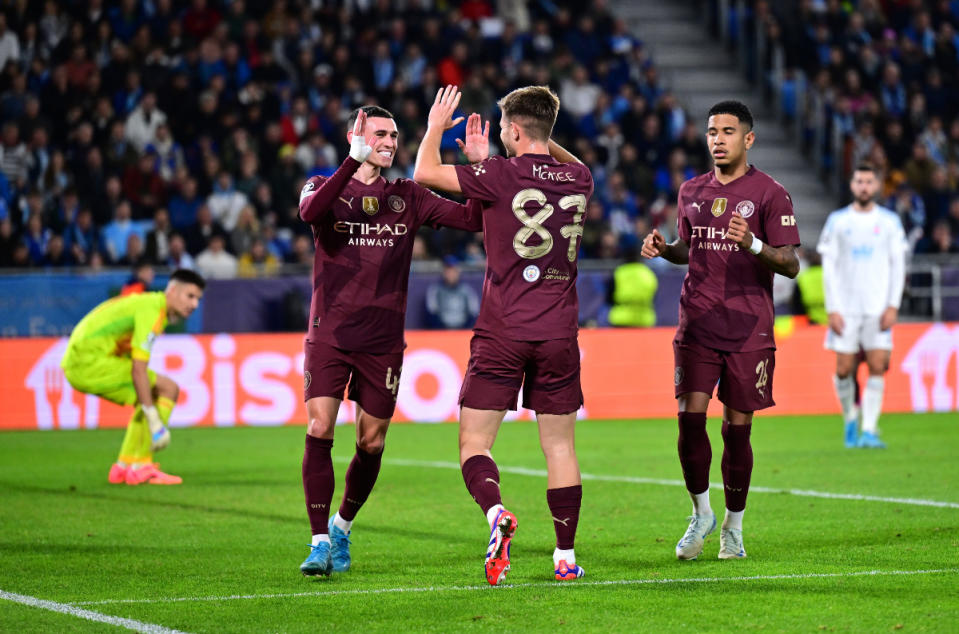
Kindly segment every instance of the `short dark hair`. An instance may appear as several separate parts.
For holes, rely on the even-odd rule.
[[[856,172],[870,172],[877,176],[878,176],[878,171],[872,164],[863,162],[857,164],[853,170],[853,174]]]
[[[547,86],[527,86],[514,90],[501,99],[497,103],[506,119],[514,121],[523,128],[529,136],[539,140],[549,140],[558,115],[560,104],[559,97]]]
[[[203,277],[194,271],[189,269],[177,269],[170,275],[170,281],[174,281],[191,284],[195,285],[202,290],[205,288],[206,283]]]
[[[382,118],[395,119],[394,115],[389,111],[384,108],[377,106],[363,106],[356,109],[351,113],[347,123],[347,129],[351,131],[357,119],[359,111],[361,110],[369,117],[378,117]]]
[[[714,115],[725,114],[729,114],[735,116],[742,123],[746,124],[749,130],[752,130],[754,123],[753,117],[749,108],[744,103],[734,100],[727,100],[715,104],[709,111],[707,115],[707,120]]]

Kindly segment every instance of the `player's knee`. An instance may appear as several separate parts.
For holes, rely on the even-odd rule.
[[[329,417],[322,414],[309,416],[307,432],[310,435],[318,438],[332,437],[332,431],[335,424],[335,420],[331,420]]]
[[[570,442],[556,443],[542,446],[543,453],[547,460],[565,460],[575,458],[575,447],[573,442],[569,441]]]
[[[178,399],[179,393],[179,386],[172,380],[164,376],[159,376],[155,388],[156,395],[164,397],[169,399],[175,403]]]
[[[385,447],[385,438],[383,434],[368,434],[357,438],[357,446],[366,453],[371,454],[378,454],[383,452]]]
[[[473,455],[488,452],[490,448],[485,440],[485,436],[461,433],[459,437],[459,447],[461,455]]]

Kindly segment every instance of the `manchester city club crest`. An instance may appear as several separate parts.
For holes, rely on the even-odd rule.
[[[364,196],[362,200],[362,208],[364,212],[368,215],[372,216],[379,212],[379,201],[377,197],[373,196]]]
[[[406,209],[406,204],[402,197],[395,195],[390,195],[387,200],[390,210],[396,213],[401,213]]]
[[[674,377],[674,381],[677,386],[681,384],[684,378],[684,372],[683,368],[679,366],[675,368]]]
[[[532,283],[536,281],[540,278],[541,272],[539,268],[535,265],[529,265],[524,269],[522,274],[525,281]]]
[[[310,387],[311,383],[311,374],[308,370],[304,370],[304,390],[308,389]]]
[[[755,206],[753,202],[749,200],[743,200],[737,204],[736,209],[737,213],[744,218],[748,218],[753,214],[755,210]]]

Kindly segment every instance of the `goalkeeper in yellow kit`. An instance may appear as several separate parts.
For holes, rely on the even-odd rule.
[[[172,274],[164,292],[149,292],[113,298],[98,305],[78,323],[71,334],[61,365],[68,381],[78,391],[95,395],[121,405],[137,404],[126,431],[118,459],[109,472],[109,482],[115,484],[181,484],[182,478],[161,472],[153,461],[153,453],[169,446],[170,434],[167,425],[180,388],[169,378],[147,368],[153,342],[169,323],[186,319],[197,307],[205,286],[204,278],[191,270],[179,269]]]

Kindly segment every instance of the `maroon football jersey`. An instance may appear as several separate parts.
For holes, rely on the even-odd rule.
[[[418,228],[423,224],[478,231],[483,227],[479,203],[460,204],[441,197],[408,179],[400,179],[390,182],[381,177],[368,186],[351,176],[361,164],[348,157],[339,169],[328,179],[319,176],[308,179],[301,192],[299,210],[301,218],[311,224],[315,243],[312,298],[307,339],[321,341],[345,350],[375,353],[402,352],[409,276],[414,238]]]
[[[689,244],[689,268],[683,284],[676,341],[694,343],[725,351],[747,351],[775,347],[773,328],[774,314],[772,294],[773,274],[758,258],[725,236],[734,210],[746,220],[752,233],[771,246],[799,245],[799,238],[791,198],[778,182],[754,167],[750,167],[745,175],[725,185],[721,184],[712,171],[684,182],[678,194],[678,229],[680,238]]]
[[[484,239],[487,256],[487,265],[480,313],[474,331],[488,332],[519,341],[543,341],[573,336],[578,332],[577,254],[582,234],[587,202],[593,190],[593,181],[589,169],[581,163],[560,163],[548,155],[526,154],[508,159],[494,157],[473,165],[456,166],[459,183],[465,196],[482,202]]]

